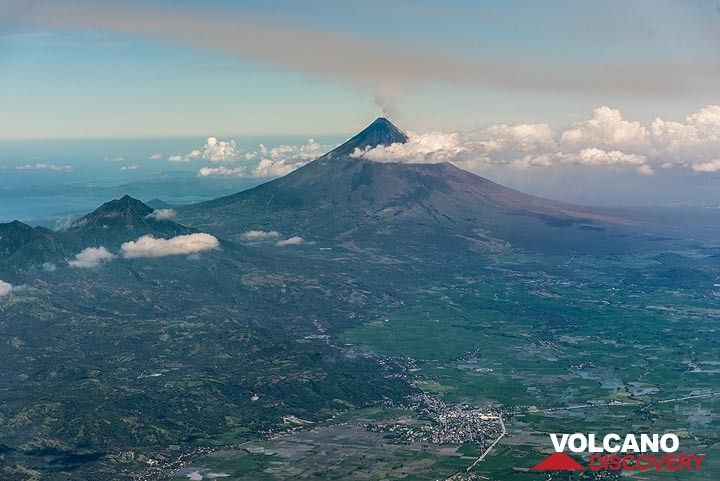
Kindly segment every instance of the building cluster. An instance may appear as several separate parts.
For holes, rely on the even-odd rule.
[[[473,443],[484,446],[501,435],[502,429],[499,413],[488,409],[480,409],[469,405],[447,403],[422,393],[411,397],[409,401],[410,406],[417,414],[422,423],[379,423],[369,424],[367,428],[374,431],[393,433],[398,440],[406,442],[428,442],[434,444],[452,444]]]

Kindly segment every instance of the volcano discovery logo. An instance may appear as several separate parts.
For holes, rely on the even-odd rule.
[[[573,433],[575,434],[549,434],[556,452],[536,465],[531,469],[537,471],[566,470],[619,471],[700,471],[705,454],[677,454],[680,447],[679,438],[674,434],[628,434],[623,437],[617,434],[608,434],[600,440],[593,434]],[[588,466],[584,466],[565,452],[567,451],[577,454],[590,453]]]

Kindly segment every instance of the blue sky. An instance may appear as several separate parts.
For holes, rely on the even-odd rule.
[[[36,207],[16,197],[31,186],[63,185],[62,197],[73,191],[84,209],[88,190],[100,185],[113,189],[139,182],[138,193],[151,195],[147,182],[166,182],[154,196],[176,199],[190,191],[208,198],[291,172],[330,149],[380,115],[386,115],[410,136],[405,145],[356,154],[375,161],[412,162],[449,162],[483,176],[530,193],[573,202],[604,205],[692,203],[716,206],[720,163],[720,0],[498,1],[277,1],[0,0],[0,176],[13,188],[1,194],[31,208],[15,215],[42,216],[59,204],[54,196]],[[12,218],[15,209],[10,205],[0,218]],[[178,175],[192,185],[178,189]],[[115,195],[114,189],[97,195]]]
[[[6,14],[0,21],[0,136],[5,139],[315,134],[352,133],[388,107],[394,121],[409,129],[465,129],[502,122],[543,122],[562,126],[587,117],[596,106],[607,105],[622,110],[624,117],[649,122],[656,116],[679,120],[706,105],[719,103],[716,82],[719,64],[720,14],[716,1],[558,2],[438,2],[222,1],[88,2],[68,1],[28,2],[0,0]],[[180,22],[175,35],[149,25],[143,32],[132,26],[137,17],[146,17],[150,8],[159,21]],[[251,25],[259,30],[258,44],[269,44],[283,31],[298,41],[281,42],[273,53],[241,34]],[[239,32],[223,45],[205,40],[215,29]],[[335,69],[333,56],[342,56],[343,47],[359,64],[345,58]],[[53,8],[66,13],[66,21],[52,17]],[[107,17],[127,19],[108,26]],[[388,66],[398,70],[385,77]],[[377,65],[362,65],[379,58]]]

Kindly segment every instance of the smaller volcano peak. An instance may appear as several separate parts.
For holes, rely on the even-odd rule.
[[[90,213],[78,219],[66,231],[75,235],[85,244],[94,243],[117,243],[135,239],[140,236],[148,234],[153,236],[168,237],[195,232],[194,229],[186,227],[176,223],[169,219],[159,219],[152,215],[154,209],[141,201],[127,195],[120,198],[112,200],[102,205]]]
[[[84,227],[92,225],[106,225],[110,222],[120,224],[141,224],[145,223],[145,219],[149,214],[153,212],[153,209],[142,202],[128,195],[124,195],[123,197],[106,202],[92,212],[75,221],[71,227]]]
[[[115,199],[105,203],[89,215],[97,214],[101,216],[114,215],[129,212],[143,218],[154,210],[142,202],[126,194],[119,199]]]

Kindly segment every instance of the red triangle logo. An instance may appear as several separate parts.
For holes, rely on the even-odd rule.
[[[570,471],[584,470],[584,467],[568,455],[561,452],[559,453],[555,453],[545,459],[530,469],[537,471],[562,470],[572,470]]]

